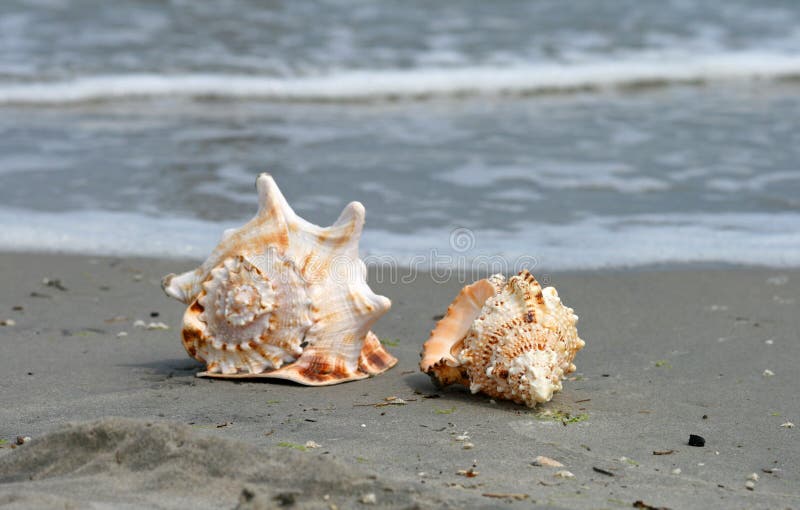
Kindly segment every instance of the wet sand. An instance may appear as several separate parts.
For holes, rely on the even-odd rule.
[[[461,285],[455,278],[441,284],[422,274],[413,283],[373,283],[374,290],[393,299],[393,308],[374,329],[400,361],[391,371],[370,380],[323,388],[310,388],[277,382],[233,382],[195,378],[200,366],[186,355],[178,338],[183,305],[166,298],[158,285],[162,274],[190,269],[195,262],[50,255],[0,254],[0,321],[12,319],[14,326],[0,326],[0,438],[8,441],[0,450],[0,505],[23,508],[36,505],[160,507],[270,507],[285,503],[296,507],[345,508],[362,505],[361,498],[374,492],[377,507],[472,506],[590,508],[630,508],[635,501],[672,508],[800,508],[800,429],[784,425],[800,422],[797,362],[800,358],[800,271],[771,269],[668,269],[534,274],[555,287],[581,318],[578,331],[588,344],[575,360],[579,370],[552,402],[533,410],[455,389],[437,390],[417,368],[420,346]],[[558,469],[531,465],[538,454],[563,462]],[[113,420],[64,429],[66,423],[97,420],[111,416],[138,420]],[[169,330],[133,327],[135,320],[167,323]],[[705,447],[687,446],[690,433],[705,437]],[[16,436],[31,436],[31,443],[11,449]],[[406,405],[383,405],[388,397],[401,397]],[[759,475],[752,491],[744,486],[752,472]],[[456,472],[472,468],[479,474],[471,479]],[[574,479],[554,476],[559,469],[570,471]],[[311,440],[320,448],[297,449]],[[324,489],[316,489],[321,473],[325,473]]]

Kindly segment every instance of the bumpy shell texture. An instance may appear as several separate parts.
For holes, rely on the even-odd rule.
[[[578,318],[571,309],[563,305],[555,289],[551,287],[543,289],[529,271],[524,271],[506,281],[502,275],[496,275],[464,287],[425,343],[420,368],[439,385],[462,384],[469,387],[473,393],[481,392],[492,397],[509,400],[531,407],[550,400],[555,392],[561,390],[563,375],[575,371],[574,356],[586,344],[578,336],[576,326]]]
[[[182,340],[187,353],[207,365],[201,376],[233,378],[263,377],[285,379],[308,385],[326,385],[361,379],[383,372],[398,362],[382,346],[370,328],[390,307],[390,299],[374,294],[366,282],[366,267],[358,256],[358,243],[364,222],[364,207],[358,202],[350,203],[331,227],[323,228],[312,224],[297,216],[286,201],[271,176],[263,173],[256,181],[259,198],[259,213],[241,228],[226,231],[221,242],[201,266],[184,274],[166,276],[161,284],[167,294],[189,305],[183,319]]]

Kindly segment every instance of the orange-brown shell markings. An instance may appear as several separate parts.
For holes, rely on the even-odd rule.
[[[360,379],[382,372],[395,364],[396,360],[384,350],[370,330],[375,321],[389,309],[391,301],[372,292],[366,282],[366,268],[358,256],[358,242],[364,223],[364,207],[358,202],[349,203],[333,226],[324,228],[311,224],[295,214],[269,175],[263,173],[258,179],[259,211],[255,218],[239,229],[228,230],[209,258],[197,269],[178,276],[169,274],[162,282],[165,293],[190,305],[184,315],[183,342],[189,355],[206,363],[206,371],[199,375],[211,377],[262,377],[286,379],[309,385],[324,385]]]
[[[429,374],[440,385],[459,383],[469,386],[473,393],[481,392],[493,397],[510,400],[533,407],[538,403],[550,400],[554,392],[560,390],[563,376],[576,369],[572,363],[576,352],[584,346],[575,327],[578,318],[571,309],[562,304],[555,289],[551,287],[543,289],[527,270],[505,282],[500,274],[478,282],[462,290],[425,345],[420,369]]]

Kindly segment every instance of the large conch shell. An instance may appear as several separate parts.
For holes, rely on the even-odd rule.
[[[576,368],[572,362],[577,351],[584,347],[585,342],[578,337],[576,326],[578,318],[571,308],[564,307],[554,287],[543,288],[526,269],[507,281],[499,274],[464,287],[449,308],[445,317],[439,322],[424,346],[420,368],[440,386],[459,383],[469,387],[472,393],[481,392],[492,397],[509,400],[531,407],[550,400],[554,392],[562,389],[562,377]]]
[[[362,379],[382,372],[395,365],[398,360],[386,352],[370,328],[391,306],[390,300],[372,292],[366,282],[366,268],[358,253],[358,243],[365,219],[365,208],[358,202],[351,202],[332,226],[324,228],[311,224],[295,214],[271,177],[261,173],[256,182],[259,199],[259,211],[253,219],[240,228],[225,231],[222,240],[205,262],[195,270],[179,275],[167,275],[161,283],[166,294],[189,305],[183,319],[182,340],[188,354],[207,365],[201,376],[232,378],[278,378],[316,386]]]

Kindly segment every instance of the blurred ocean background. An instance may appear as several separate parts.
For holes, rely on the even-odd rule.
[[[272,173],[297,213],[318,224],[331,224],[348,201],[360,200],[368,209],[362,254],[391,256],[405,262],[431,254],[534,256],[542,268],[620,267],[662,263],[736,263],[800,266],[800,3],[795,0],[536,1],[524,2],[154,0],[76,1],[58,0],[3,0],[0,13],[0,249],[202,258],[217,242],[223,229],[241,224],[255,213],[254,177],[263,170]],[[470,230],[469,246],[452,246],[451,232]]]

